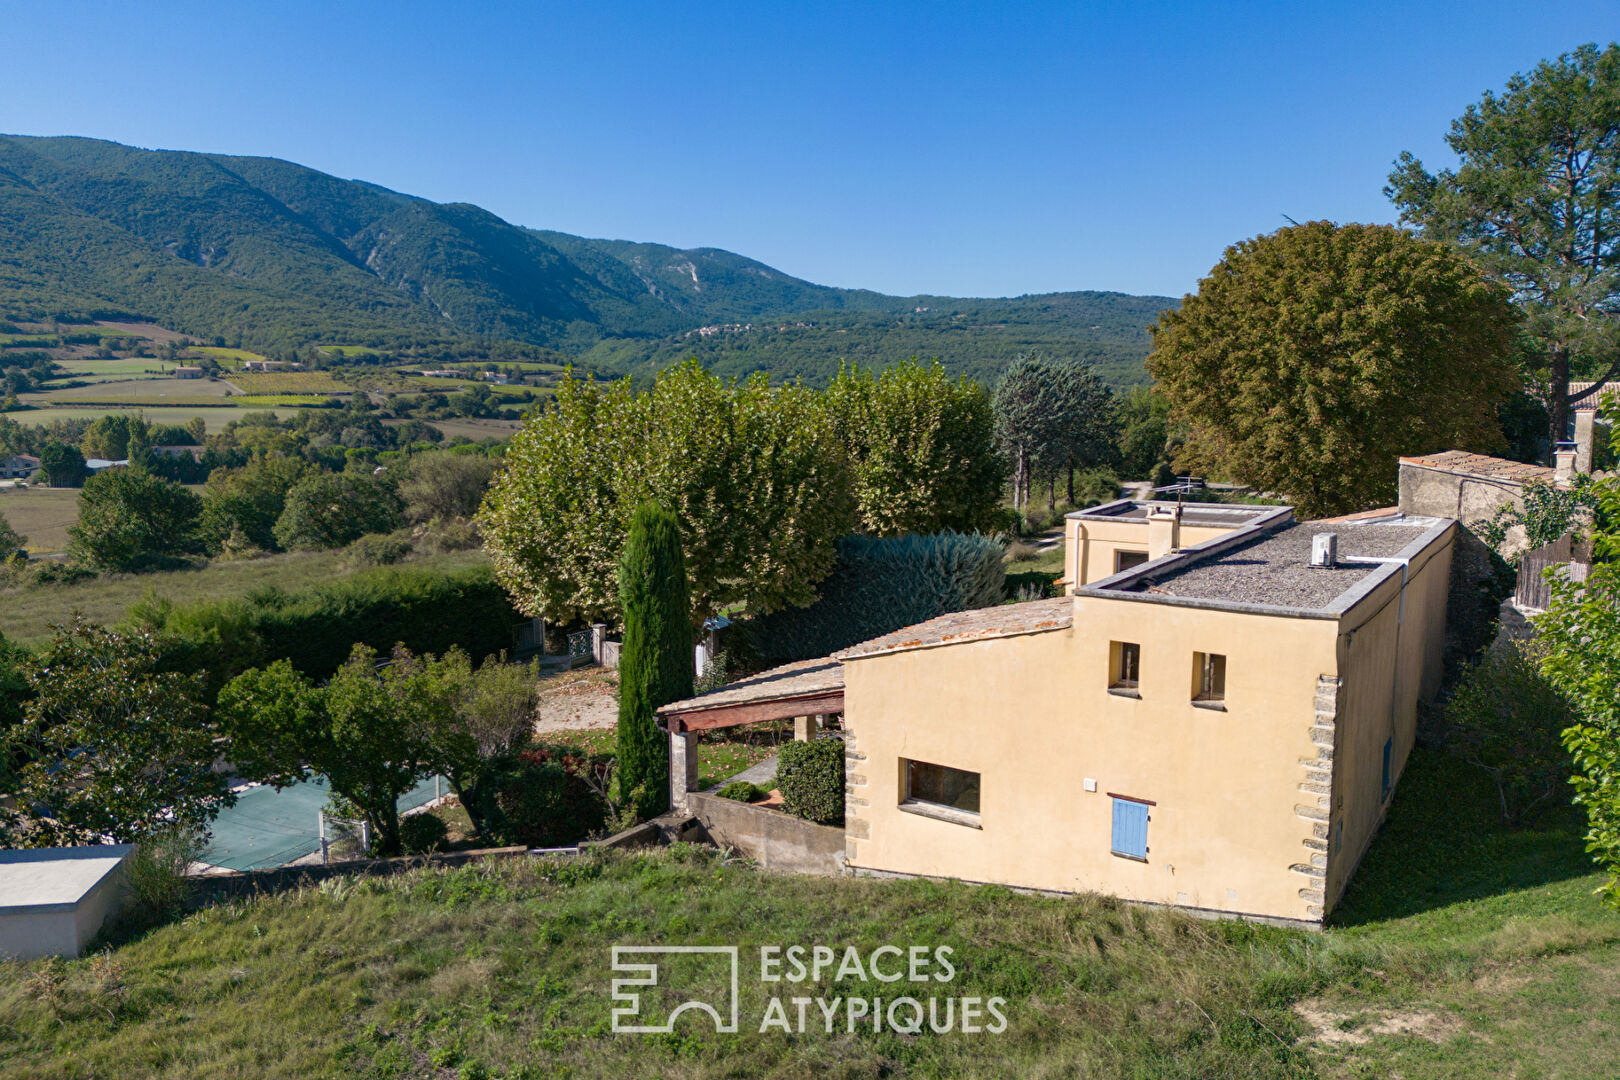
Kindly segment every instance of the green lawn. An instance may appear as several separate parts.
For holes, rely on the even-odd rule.
[[[777,876],[700,849],[497,863],[362,881],[345,879],[281,896],[207,907],[172,925],[126,934],[86,960],[0,966],[0,1077],[158,1076],[203,1080],[210,1077],[926,1077],[1333,1078],[1604,1077],[1620,1075],[1620,915],[1599,908],[1572,817],[1509,835],[1495,825],[1485,778],[1451,758],[1418,750],[1380,836],[1335,924],[1322,934],[1202,920],[1091,896],[1049,898],[954,883]],[[686,1016],[671,1036],[612,1033],[610,947],[637,944],[740,945],[740,1031],[717,1035],[706,1017]],[[771,995],[796,1019],[792,997],[893,997],[903,993],[924,998],[1005,997],[1006,1032],[900,1034],[838,1015],[832,1035],[810,1003],[805,1034],[758,1030]],[[818,986],[760,983],[756,946],[797,944],[871,953],[878,945],[952,947],[955,977],[946,984],[899,985],[824,978]],[[676,957],[650,1002],[718,994],[727,982],[724,967],[685,968]]]
[[[140,574],[109,575],[70,585],[36,585],[0,591],[0,633],[24,645],[37,645],[50,637],[50,626],[63,624],[77,611],[95,623],[115,624],[121,621],[130,606],[149,594],[172,601],[176,606],[207,599],[242,595],[273,584],[291,592],[355,572],[341,551],[285,553],[257,559],[213,562],[201,568]],[[482,550],[411,557],[402,565],[421,565],[447,571],[466,567],[486,560]],[[8,493],[0,493],[0,509],[4,509]]]
[[[0,488],[0,512],[15,530],[27,537],[27,549],[35,554],[64,551],[68,540],[67,529],[77,521],[79,489],[51,488],[32,485],[25,488],[10,487]],[[0,601],[0,621],[4,620],[5,610]]]

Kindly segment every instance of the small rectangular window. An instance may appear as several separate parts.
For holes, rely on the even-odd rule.
[[[1221,706],[1224,702],[1224,689],[1226,666],[1226,657],[1221,654],[1194,652],[1193,702],[1210,706]]]
[[[1392,739],[1388,739],[1383,747],[1382,756],[1382,781],[1381,798],[1388,798],[1392,785]]]
[[[1110,689],[1134,694],[1139,689],[1140,671],[1140,647],[1138,643],[1120,642],[1110,642]]]
[[[1147,838],[1147,828],[1150,818],[1150,807],[1148,803],[1112,795],[1112,830],[1111,853],[1117,856],[1146,862],[1148,853]]]
[[[1118,573],[1148,562],[1149,558],[1147,552],[1128,550],[1116,550],[1114,572]]]
[[[977,815],[980,807],[980,774],[920,761],[907,760],[905,801],[930,804]]]

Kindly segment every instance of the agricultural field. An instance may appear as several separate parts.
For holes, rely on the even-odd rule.
[[[231,385],[223,381],[205,378],[181,379],[170,377],[151,378],[104,382],[82,387],[69,387],[42,394],[21,394],[24,404],[49,405],[64,405],[78,403],[120,405],[211,405],[227,406]]]
[[[100,359],[92,357],[74,356],[56,360],[56,365],[75,378],[83,378],[87,376],[128,377],[147,375],[160,375],[170,371],[175,365],[154,357],[117,357],[109,359]]]
[[[6,486],[0,488],[0,513],[15,530],[27,537],[27,550],[37,555],[64,551],[68,542],[67,529],[77,521],[79,489],[30,486],[25,488]]]
[[[377,351],[369,347],[350,345],[320,345],[320,350],[327,355],[346,360],[377,356]]]
[[[33,648],[49,639],[51,626],[63,623],[77,611],[93,622],[112,625],[123,621],[130,606],[148,596],[161,597],[179,606],[203,600],[240,596],[273,585],[292,593],[359,570],[341,550],[275,554],[260,558],[213,562],[198,568],[140,574],[107,575],[73,584],[29,585],[0,591],[0,633],[10,640]],[[397,566],[419,566],[448,573],[487,561],[487,556],[480,550],[409,556]],[[4,492],[0,492],[0,508],[33,543],[33,534],[9,515]]]
[[[212,358],[224,367],[238,368],[245,362],[250,360],[257,361],[267,359],[260,354],[242,349],[208,346],[210,347],[191,347],[185,351],[189,354],[196,354]]]
[[[243,407],[323,407],[334,401],[333,397],[317,394],[289,394],[265,394],[237,395],[232,398],[233,402]]]
[[[195,417],[203,417],[209,434],[222,430],[229,422],[243,418],[244,410],[234,407],[240,398],[227,399],[213,406],[193,407],[166,405],[148,407],[133,405],[95,406],[91,405],[61,406],[50,403],[47,397],[46,404],[7,414],[8,418],[22,424],[44,425],[58,419],[94,418],[105,414],[119,412],[138,413],[151,423],[182,426]],[[295,408],[280,407],[270,410],[283,420],[297,412]]]
[[[290,371],[292,372],[234,373],[229,378],[230,384],[238,389],[243,395],[300,394],[351,394],[356,388],[351,384],[337,380],[330,373],[323,371]]]
[[[512,420],[471,418],[452,419],[427,421],[449,438],[460,436],[476,442],[491,438],[501,440],[508,438],[519,428],[521,422]],[[407,421],[384,421],[385,424],[396,425]]]

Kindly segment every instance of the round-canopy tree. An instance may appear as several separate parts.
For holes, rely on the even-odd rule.
[[[1502,442],[1494,408],[1517,384],[1509,357],[1517,324],[1505,289],[1488,282],[1462,251],[1388,226],[1312,222],[1235,244],[1179,310],[1166,311],[1152,331],[1154,346],[1147,365],[1189,433],[1182,464],[1288,496],[1305,516],[1343,513],[1391,503],[1396,495],[1396,457],[1453,448],[1491,450]]]

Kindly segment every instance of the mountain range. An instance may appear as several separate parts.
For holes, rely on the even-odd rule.
[[[730,251],[587,238],[518,226],[472,204],[434,202],[276,159],[142,149],[86,138],[0,136],[0,318],[142,317],[194,336],[273,352],[319,341],[421,351],[437,345],[517,342],[557,351],[607,373],[651,370],[693,354],[727,375],[759,370],[820,381],[846,359],[878,364],[911,356],[939,357],[951,368],[987,381],[1015,354],[1030,349],[1089,358],[1118,387],[1145,380],[1146,328],[1174,299],[1103,292],[1070,292],[1002,299],[901,296],[816,285]]]

